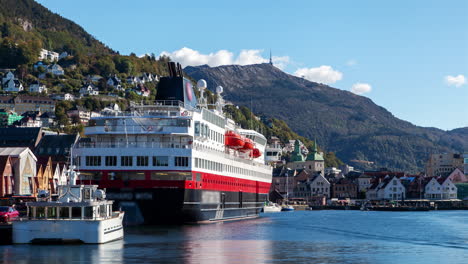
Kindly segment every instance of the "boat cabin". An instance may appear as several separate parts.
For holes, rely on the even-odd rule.
[[[65,185],[63,186],[59,186],[58,193],[58,201],[50,201],[46,200],[35,202],[30,202],[26,203],[27,207],[27,217],[31,220],[44,220],[48,219],[55,220],[100,220],[113,217],[112,207],[113,201],[105,200],[105,194],[103,190],[97,189],[98,185]]]

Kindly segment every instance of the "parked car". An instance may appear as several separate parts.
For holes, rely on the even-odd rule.
[[[8,223],[9,222],[18,218],[19,214],[19,212],[14,208],[10,206],[0,206],[0,222]]]

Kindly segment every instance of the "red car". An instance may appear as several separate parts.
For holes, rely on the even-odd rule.
[[[9,222],[19,217],[19,213],[17,210],[10,206],[0,206],[0,222],[8,223]]]

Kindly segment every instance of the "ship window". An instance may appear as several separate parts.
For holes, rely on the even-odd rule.
[[[152,172],[151,175],[151,180],[185,180],[189,181],[192,180],[192,174],[189,172]]]
[[[202,177],[201,174],[202,173],[196,173],[196,181],[199,182],[200,182]]]
[[[121,166],[133,166],[133,157],[131,156],[121,156]]]
[[[102,179],[102,172],[80,172],[79,179],[81,181],[89,180],[98,181]]]
[[[93,218],[93,207],[89,206],[87,207],[85,207],[84,210],[84,218],[91,219]]]
[[[178,167],[187,167],[189,166],[188,161],[188,157],[175,157],[175,166]]]
[[[86,156],[86,166],[101,166],[101,157],[99,156]]]
[[[105,166],[117,166],[117,157],[115,156],[106,156],[105,159]]]
[[[148,156],[137,156],[137,166],[148,166],[149,162],[148,161]]]
[[[200,122],[198,121],[195,122],[195,128],[194,126],[195,132],[195,136],[200,136]]]
[[[80,165],[81,167],[81,160],[80,156],[76,156],[74,159],[74,164],[79,167]]]
[[[36,207],[36,218],[45,218],[45,208],[43,207]]]
[[[72,218],[81,218],[81,207],[72,207]]]
[[[69,211],[69,207],[60,207],[59,212],[59,217],[62,218],[70,218]]]
[[[169,157],[167,156],[153,156],[153,166],[168,166],[169,161]]]
[[[132,180],[145,180],[145,173],[140,171],[125,172],[119,171],[115,171],[113,172],[109,172],[109,177],[112,180],[121,180],[125,181]]]

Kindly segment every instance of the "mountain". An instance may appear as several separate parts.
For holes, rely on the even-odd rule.
[[[32,0],[0,0],[0,21],[1,37],[13,39],[16,43],[21,42],[29,42],[27,43],[37,42],[42,48],[59,52],[66,51],[72,54],[82,53],[103,54],[116,53],[86,32],[83,28],[72,21],[66,19],[57,14],[53,13],[43,6]]]
[[[369,98],[290,75],[269,64],[258,64],[245,66],[233,65],[214,67],[205,66],[187,67],[183,70],[194,79],[205,79],[210,90],[221,84],[224,88],[224,95],[225,99],[239,105],[252,106],[253,112],[286,121],[289,126],[300,135],[315,140],[328,151],[335,152],[338,158],[346,162],[362,168],[373,168],[384,167],[416,172],[422,170],[429,154],[433,153],[454,151],[461,152],[468,147],[468,128],[445,131],[435,128],[420,127],[403,120],[397,118],[384,108],[375,104]],[[372,163],[361,162],[367,161]]]

